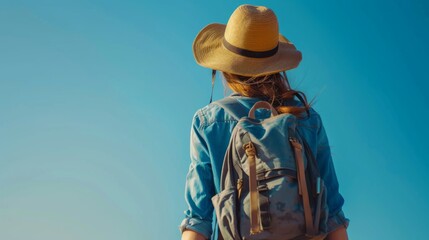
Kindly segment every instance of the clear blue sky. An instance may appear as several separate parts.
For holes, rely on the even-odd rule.
[[[289,72],[293,86],[305,92],[309,98],[318,97],[314,108],[321,113],[330,140],[341,191],[346,199],[344,210],[351,221],[349,231],[351,239],[427,239],[427,217],[429,213],[428,162],[429,111],[428,106],[429,4],[424,0],[376,1],[365,0],[359,1],[149,1],[41,1],[0,0],[0,239],[15,240],[50,240],[179,239],[178,227],[185,209],[183,194],[185,176],[189,162],[189,134],[192,116],[197,109],[208,103],[210,92],[210,70],[199,67],[194,61],[191,48],[193,39],[201,28],[212,22],[226,23],[229,16],[238,5],[245,3],[268,6],[278,14],[281,31],[303,52],[303,61],[298,68]],[[224,96],[222,86],[218,80],[215,92],[216,100]]]

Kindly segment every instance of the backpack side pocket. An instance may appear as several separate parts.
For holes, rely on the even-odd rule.
[[[217,219],[220,232],[224,239],[241,239],[241,238],[238,232],[238,225],[236,212],[237,212],[237,188],[228,188],[211,198],[214,207]]]

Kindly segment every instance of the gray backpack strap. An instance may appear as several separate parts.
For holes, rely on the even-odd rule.
[[[213,102],[213,104],[215,104],[222,108],[229,114],[234,117],[234,119],[238,120],[243,117],[248,115],[249,110],[241,103],[235,98],[230,96],[231,97],[226,97],[220,100]]]
[[[231,96],[221,99],[216,101],[212,103],[217,105],[220,107],[235,119],[238,121],[241,117],[247,116],[249,111],[247,107],[240,102],[235,98]],[[233,166],[238,175],[239,179],[243,179],[243,171],[241,167],[240,166],[240,162],[238,161],[233,161]],[[232,158],[230,159],[234,159],[236,158]]]

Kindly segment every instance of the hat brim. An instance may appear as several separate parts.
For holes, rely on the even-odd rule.
[[[296,47],[283,36],[279,33],[279,45],[277,53],[271,57],[261,58],[254,58],[242,56],[226,49],[222,43],[223,41],[226,25],[222,24],[214,23],[208,25],[199,32],[193,43],[193,51],[196,62],[201,66],[221,71],[244,76],[256,76],[267,75],[292,69],[298,66],[302,58],[301,52],[296,49]]]

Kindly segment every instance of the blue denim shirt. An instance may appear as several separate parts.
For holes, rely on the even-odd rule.
[[[198,110],[193,117],[190,140],[190,154],[191,162],[186,179],[185,194],[185,198],[188,208],[185,212],[185,218],[182,222],[180,228],[182,232],[186,229],[195,231],[203,235],[208,239],[217,239],[217,227],[216,218],[211,200],[213,196],[220,192],[220,177],[225,153],[228,146],[232,131],[238,121],[235,119],[216,104],[210,104]],[[328,193],[327,203],[329,208],[328,230],[332,231],[341,226],[348,227],[348,219],[345,218],[342,209],[344,200],[338,191],[339,187],[331,156],[330,149],[327,136],[318,113],[312,107],[310,110],[310,117],[300,120],[297,127],[306,139],[316,157],[321,175],[326,185]],[[230,97],[235,97],[245,106],[250,110],[254,103],[262,99],[245,97],[234,94]],[[291,100],[285,103],[287,105],[303,105],[295,100]],[[268,117],[263,115],[270,112],[260,112],[260,117]]]

